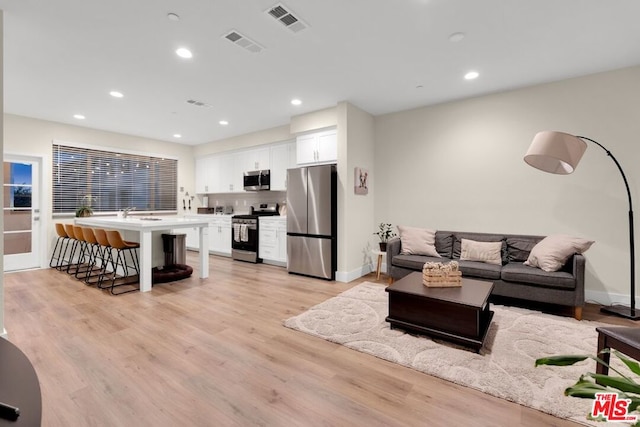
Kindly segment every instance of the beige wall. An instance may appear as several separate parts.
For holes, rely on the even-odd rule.
[[[370,114],[347,102],[340,102],[337,107],[338,117],[338,212],[338,270],[337,279],[346,282],[353,280],[369,272],[371,265],[371,249],[376,242],[371,238],[374,227],[375,172],[374,163],[374,118]],[[369,191],[367,195],[354,195],[355,178],[354,171],[356,167],[367,169],[369,173]]]
[[[601,302],[628,302],[629,285],[628,206],[623,182],[615,165],[600,148],[591,143],[575,173],[567,176],[547,174],[527,166],[522,159],[535,133],[542,130],[558,130],[589,137],[605,145],[619,160],[627,175],[634,200],[639,200],[640,122],[640,67],[625,69],[461,101],[380,116],[375,120],[375,221],[453,230],[537,234],[563,233],[590,238],[597,241],[588,252],[586,278],[587,298]]]
[[[295,139],[295,135],[291,135],[289,125],[285,125],[278,127],[264,130],[225,139],[198,145],[193,147],[193,153],[196,158],[202,156],[238,149],[273,143],[291,140]]]
[[[293,134],[299,134],[311,131],[316,131],[320,129],[335,126],[337,125],[337,108],[335,107],[329,108],[305,114],[292,117],[290,123],[290,132]]]
[[[147,153],[174,158],[178,159],[178,190],[182,187],[190,194],[194,194],[194,157],[192,151],[192,147],[178,144],[74,126],[8,114],[4,114],[4,153],[37,157],[42,160],[42,182],[41,225],[47,236],[52,236],[43,247],[42,265],[46,265],[47,257],[50,252],[55,232],[53,228],[51,201],[51,146],[53,140],[118,150]],[[184,194],[179,192],[177,200],[181,200]]]

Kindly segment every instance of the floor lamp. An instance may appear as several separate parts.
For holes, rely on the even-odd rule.
[[[614,162],[621,174],[625,185],[628,198],[629,210],[628,214],[629,226],[630,260],[630,307],[622,306],[613,306],[603,307],[601,311],[634,320],[640,319],[640,310],[635,309],[635,261],[632,199],[627,179],[623,170],[618,161],[609,150],[595,140],[581,136],[576,136],[560,132],[550,131],[544,131],[536,134],[524,158],[525,162],[531,166],[546,172],[557,174],[569,174],[574,171],[587,147],[585,140],[592,142],[601,147]]]

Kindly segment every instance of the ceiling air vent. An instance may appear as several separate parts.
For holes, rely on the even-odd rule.
[[[309,26],[297,17],[287,8],[281,4],[277,4],[267,11],[266,12],[275,19],[281,23],[287,28],[296,33],[305,29]]]
[[[253,53],[257,53],[261,52],[264,48],[257,43],[245,36],[234,30],[233,30],[228,33],[224,35],[224,38],[241,47]]]
[[[200,107],[211,107],[211,105],[204,102],[191,99],[187,100],[186,102],[189,104]]]

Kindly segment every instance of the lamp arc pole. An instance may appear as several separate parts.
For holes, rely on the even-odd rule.
[[[635,304],[635,265],[634,230],[634,224],[632,198],[627,178],[620,164],[614,155],[608,149],[598,142],[590,138],[582,136],[577,137],[591,142],[597,145],[604,150],[607,155],[612,159],[622,176],[626,189],[628,199],[629,209],[628,215],[629,227],[630,263],[630,309],[623,306],[614,306],[602,307],[601,311],[608,313],[614,314],[631,319],[636,320],[640,319],[640,312],[636,313]]]

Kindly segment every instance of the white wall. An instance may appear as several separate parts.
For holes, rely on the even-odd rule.
[[[380,116],[375,120],[375,221],[452,230],[536,234],[565,233],[589,238],[597,241],[586,254],[587,260],[586,284],[587,298],[601,302],[628,302],[629,286],[628,205],[623,182],[615,165],[600,148],[591,143],[574,175],[563,176],[547,174],[527,166],[522,159],[535,133],[542,130],[558,130],[589,137],[603,144],[618,158],[628,178],[634,200],[638,200],[640,147],[637,140],[640,133],[640,66],[620,70],[471,99]]]

